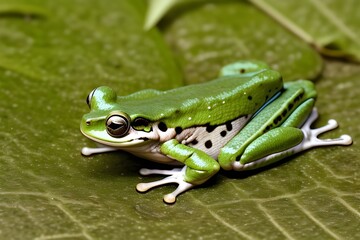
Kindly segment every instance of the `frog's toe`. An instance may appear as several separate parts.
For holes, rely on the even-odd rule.
[[[149,169],[144,168],[139,170],[141,175],[159,174],[166,175],[171,175],[161,180],[145,183],[139,183],[136,187],[136,189],[140,192],[145,192],[152,188],[159,186],[164,185],[171,183],[176,183],[180,184],[183,180],[183,171],[180,169],[167,170]]]
[[[176,197],[178,196],[176,196],[172,193],[165,195],[163,199],[164,202],[168,204],[172,204],[176,202]]]
[[[169,177],[168,177],[161,180],[155,181],[154,182],[142,183],[137,184],[136,189],[140,192],[145,192],[152,188],[159,186],[168,184],[173,182],[171,178],[170,180]]]
[[[345,145],[349,145],[352,144],[352,140],[351,136],[347,135],[341,135],[341,137],[340,137]]]
[[[145,183],[139,183],[136,187],[137,191],[141,192],[145,192],[152,188],[156,187],[173,183],[178,184],[178,186],[175,191],[169,194],[165,195],[163,199],[165,203],[169,203],[170,204],[175,202],[177,196],[195,186],[196,185],[185,181],[184,180],[184,174],[185,168],[181,169],[166,170],[148,169],[141,169],[140,172],[143,175],[156,174],[169,175],[171,175],[163,179],[157,181]]]
[[[143,175],[159,174],[160,175],[173,175],[174,173],[178,173],[182,171],[182,169],[180,168],[175,168],[171,170],[167,170],[153,169],[141,168],[139,171],[140,174]]]
[[[116,151],[118,151],[118,149],[116,148],[105,146],[102,145],[101,147],[93,148],[87,147],[83,147],[81,150],[81,154],[85,156],[88,156],[101,153]]]
[[[148,184],[150,183],[140,183],[136,185],[136,190],[139,192],[145,192],[147,191],[152,187]]]
[[[194,187],[196,185],[183,181],[181,182],[180,182],[178,187],[177,187],[175,191],[169,194],[165,195],[163,199],[165,203],[171,204],[176,202],[176,200],[177,196],[184,192],[185,192],[190,189]]]
[[[307,141],[304,145],[304,149],[305,149],[318,146],[337,145],[348,145],[352,144],[352,138],[348,135],[343,135],[338,138],[332,139],[320,139],[318,136],[324,133],[332,130],[338,127],[338,124],[336,120],[332,119],[329,120],[327,125],[323,126],[319,128],[311,129],[311,124],[315,121],[318,116],[316,109],[314,109],[306,123],[305,123],[301,129],[303,131]]]

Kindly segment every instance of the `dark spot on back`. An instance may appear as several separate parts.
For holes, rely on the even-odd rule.
[[[206,127],[206,131],[209,133],[211,133],[216,127],[217,126],[209,125]]]
[[[240,69],[240,71],[239,69],[240,73],[245,73],[245,69]]]
[[[198,143],[198,142],[195,138],[191,143],[193,145],[199,144]]]
[[[209,140],[205,142],[205,147],[209,149],[210,148],[212,147],[212,143],[211,140]]]
[[[162,132],[166,132],[168,128],[167,127],[165,123],[161,122],[158,124],[159,131],[160,129]]]
[[[221,133],[220,131],[220,135],[223,137],[225,137],[227,133],[226,131],[222,131]]]
[[[227,131],[231,131],[232,129],[232,123],[231,122],[227,122],[226,125],[226,127]]]
[[[288,109],[290,112],[293,107],[293,104],[291,102],[288,106]]]
[[[287,113],[287,112],[286,108],[282,113],[282,116],[285,117]]]
[[[272,126],[273,125],[268,125],[263,132],[264,133],[268,132],[271,128]]]
[[[277,116],[274,120],[275,121],[273,121],[276,126],[282,119],[282,117],[281,116]]]
[[[180,127],[176,127],[175,130],[176,133],[179,134],[184,130]]]
[[[252,96],[248,96],[248,100],[252,100]]]

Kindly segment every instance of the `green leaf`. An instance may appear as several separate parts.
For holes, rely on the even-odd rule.
[[[271,0],[267,1],[261,0],[248,0],[253,4],[263,11],[306,43],[315,47],[315,49],[326,56],[347,58],[356,61],[360,61],[360,46],[359,42],[360,34],[358,22],[358,13],[359,1],[354,0],[345,2],[338,0],[321,1],[317,0],[297,1],[287,1]],[[185,2],[197,3],[205,1],[173,0],[166,1],[160,0],[149,0],[150,4],[148,12],[148,16],[145,22],[146,29],[153,27],[171,8]],[[238,17],[232,19],[238,22]],[[209,1],[212,2],[220,2],[218,1]]]
[[[240,59],[255,59],[265,61],[273,68],[280,71],[286,81],[301,78],[314,79],[319,75],[322,69],[322,60],[315,50],[299,39],[246,1],[230,0],[217,0],[207,1],[199,0],[185,3],[175,8],[164,20],[162,26],[166,39],[178,58],[185,73],[186,82],[203,81],[216,77],[219,67]]]
[[[328,56],[349,58],[356,61],[360,61],[360,25],[358,24],[360,19],[358,12],[360,6],[360,2],[356,0],[347,1],[337,0],[329,0],[323,1],[317,0],[295,1],[267,0],[269,1],[259,0],[249,0],[277,21],[306,42],[314,46],[322,53]]]
[[[359,149],[355,146],[360,137],[359,92],[360,67],[355,64],[326,60],[322,77],[316,81],[319,94],[317,105],[321,116],[316,125],[321,126],[330,118],[336,118],[342,127],[323,137],[335,137],[348,132],[354,139],[354,147],[334,147],[314,149],[259,172],[241,173],[222,172],[205,185],[181,195],[175,205],[166,205],[161,200],[163,195],[174,190],[174,186],[162,187],[141,195],[135,191],[135,184],[154,180],[158,177],[140,177],[137,172],[141,167],[164,168],[121,152],[87,157],[80,156],[80,148],[93,144],[79,133],[79,123],[82,115],[88,111],[85,102],[86,95],[98,85],[109,85],[123,95],[144,88],[168,89],[180,85],[182,77],[173,56],[157,30],[143,31],[145,7],[142,1],[65,0],[59,1],[29,0],[0,0],[0,6],[7,6],[0,16],[0,239],[212,239],[309,239],[358,239],[360,219]],[[296,65],[291,65],[288,58],[275,58],[272,63],[282,69],[288,77],[319,75],[322,60],[311,50],[273,24],[268,31],[276,33],[277,39],[289,39],[289,46],[281,45],[285,50],[309,54]],[[209,19],[210,10],[219,21],[217,27],[224,29],[234,24],[221,18],[214,8],[231,17],[231,5],[238,12],[238,2],[227,2],[225,8],[202,4],[192,10],[182,10],[180,19],[192,14],[201,29]],[[199,82],[216,73],[221,64],[232,60],[240,55],[223,54],[221,49],[215,48],[223,55],[215,60],[205,58],[202,62],[194,62],[198,68],[184,68],[185,76],[199,76]],[[251,48],[263,60],[275,50],[257,37]],[[251,8],[249,15],[260,26],[269,22],[269,18]],[[186,33],[185,25],[178,25],[175,20],[164,29],[167,39],[177,25]],[[185,56],[196,50],[195,46],[187,53],[187,48],[176,48],[176,56]],[[221,43],[224,38],[223,33],[213,30],[212,38]],[[186,43],[202,46],[200,40],[189,36]],[[201,50],[204,55],[217,53],[209,46]],[[268,33],[265,27],[256,34]],[[231,39],[230,44],[236,42],[235,34]],[[312,69],[306,61],[316,64]],[[206,69],[212,72],[204,75]]]
[[[148,30],[155,26],[166,13],[168,11],[180,1],[178,0],[148,0],[149,4],[146,16],[144,27],[145,30]]]
[[[159,88],[168,88],[181,85],[181,76],[177,67],[172,59],[172,55],[164,44],[162,37],[155,31],[144,32],[142,29],[144,8],[140,1],[135,1],[131,4],[124,0],[119,3],[94,1],[89,2],[84,0],[66,1],[60,5],[52,1],[38,1],[19,1],[11,6],[12,12],[17,14],[0,16],[0,34],[1,44],[0,67],[15,71],[31,78],[49,80],[55,78],[59,80],[80,81],[84,90],[89,91],[100,83],[112,86],[116,89],[121,85],[121,93],[128,93],[140,88],[149,88],[163,80],[164,85]],[[40,18],[24,12],[24,9],[39,9],[51,15],[47,18]],[[156,75],[149,76],[148,72],[152,72]],[[98,80],[92,83],[88,80]],[[144,59],[144,55],[150,56]]]

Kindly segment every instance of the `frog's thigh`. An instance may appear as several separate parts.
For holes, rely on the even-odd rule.
[[[280,127],[271,130],[264,134],[259,137],[248,146],[245,150],[239,161],[234,162],[233,165],[234,170],[245,170],[258,168],[272,163],[291,155],[295,152],[295,147],[301,143],[304,138],[303,132],[300,129],[292,127]]]
[[[315,102],[315,100],[313,99],[308,99],[296,108],[296,109],[285,121],[281,126],[282,127],[299,127],[303,125],[306,120],[307,120],[313,109]]]
[[[185,164],[186,166],[184,181],[191,183],[196,185],[201,184],[207,180],[219,171],[220,167],[217,161],[202,151],[197,149],[195,149],[179,143],[176,139],[165,142],[161,147],[161,152],[172,158],[177,160]]]

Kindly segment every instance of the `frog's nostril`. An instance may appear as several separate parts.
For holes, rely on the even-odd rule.
[[[86,123],[87,126],[90,126],[91,125],[91,121],[89,120],[87,120]]]

